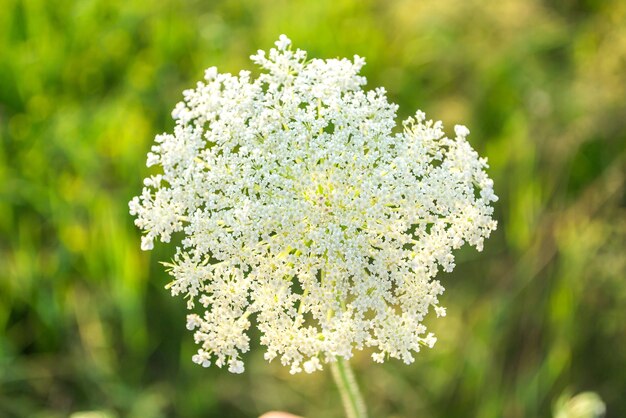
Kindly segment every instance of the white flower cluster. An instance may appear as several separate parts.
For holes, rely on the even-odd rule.
[[[244,371],[241,354],[249,350],[248,330],[253,320],[260,331],[267,361],[277,358],[293,372],[314,372],[337,357],[351,358],[354,349],[374,348],[373,359],[380,363],[390,356],[411,363],[422,345],[431,347],[436,340],[421,322],[432,306],[438,316],[446,315],[438,300],[444,289],[434,278],[440,268],[449,272],[455,267],[452,251],[467,243],[481,250],[484,240],[496,227],[490,203],[496,201],[492,180],[485,174],[486,160],[479,157],[466,140],[468,128],[455,126],[455,139],[446,138],[440,122],[427,121],[422,111],[405,121],[402,133],[393,133],[397,106],[388,102],[383,88],[364,92],[365,78],[359,75],[365,59],[306,59],[306,51],[291,49],[291,41],[282,35],[270,52],[260,51],[250,59],[261,67],[263,73],[254,80],[246,70],[235,76],[210,68],[195,89],[184,91],[184,99],[172,113],[177,122],[174,133],[159,135],[148,157],[148,166],[162,166],[162,173],[145,179],[143,192],[129,203],[136,225],[145,232],[141,248],[151,250],[154,238],[168,243],[173,233],[182,232],[182,241],[169,268],[174,280],[168,285],[173,295],[184,294],[192,311],[200,304],[202,312],[189,314],[187,324],[200,348],[192,360],[206,367],[212,363],[236,373]]]

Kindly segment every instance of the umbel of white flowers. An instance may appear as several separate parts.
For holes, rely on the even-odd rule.
[[[173,295],[183,294],[191,311],[186,322],[200,348],[192,361],[207,367],[212,363],[238,374],[244,370],[241,354],[249,351],[251,318],[258,328],[267,361],[279,357],[292,373],[316,371],[339,356],[349,359],[354,351],[370,347],[377,363],[391,357],[411,363],[422,345],[432,347],[436,340],[421,322],[432,307],[438,316],[446,315],[438,300],[444,289],[435,277],[440,268],[449,273],[455,266],[452,251],[467,243],[481,251],[484,239],[496,228],[491,203],[496,201],[492,181],[484,171],[488,164],[467,143],[468,128],[456,125],[454,138],[445,137],[441,122],[427,121],[421,111],[404,122],[402,133],[394,133],[397,105],[388,102],[383,87],[364,92],[365,78],[359,75],[365,59],[310,59],[283,34],[268,53],[261,50],[250,58],[262,69],[259,78],[253,79],[247,70],[236,76],[218,73],[215,67],[206,70],[205,81],[183,92],[184,100],[172,111],[176,124],[173,134],[158,135],[146,161],[148,166],[161,166],[162,173],[145,178],[142,194],[130,201],[130,213],[136,216],[135,224],[144,231],[141,249],[152,250],[155,238],[167,243],[175,231],[183,234],[172,263],[166,263],[173,280],[168,286]]]

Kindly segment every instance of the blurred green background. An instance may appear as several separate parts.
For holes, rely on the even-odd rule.
[[[152,254],[139,251],[139,235],[128,212],[127,201],[141,190],[146,154],[156,134],[173,129],[170,113],[184,89],[193,87],[208,65],[230,72],[253,68],[247,57],[285,33],[312,57],[365,56],[369,88],[384,85],[403,119],[419,108],[444,123],[450,133],[455,122],[470,126],[472,144],[489,159],[499,201],[495,212],[500,225],[482,253],[463,248],[455,273],[439,276],[447,290],[442,299],[449,316],[429,323],[440,339],[434,349],[421,352],[411,367],[396,361],[374,366],[365,352],[352,361],[374,417],[549,417],[558,403],[579,392],[594,391],[606,402],[608,417],[626,417],[626,2],[619,0],[330,0],[280,1],[0,0],[0,359],[0,417],[67,417],[80,411],[100,411],[100,417],[255,417],[270,409],[282,409],[312,417],[342,417],[341,404],[329,372],[291,377],[279,364],[266,364],[257,343],[246,358],[247,372],[237,376],[216,368],[203,369],[190,362],[195,346],[185,326],[184,300],[171,298],[163,287],[169,281],[158,261],[170,259],[173,247],[160,244]]]

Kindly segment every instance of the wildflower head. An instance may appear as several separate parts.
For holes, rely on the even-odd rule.
[[[433,346],[435,339],[421,322],[432,308],[439,317],[446,314],[438,299],[444,289],[435,277],[439,270],[450,271],[454,268],[454,250],[467,243],[481,251],[484,239],[497,227],[492,217],[493,184],[484,171],[487,165],[467,142],[468,129],[457,125],[453,139],[445,136],[441,122],[427,121],[422,111],[405,121],[400,133],[394,133],[397,105],[388,102],[383,87],[364,92],[365,78],[359,75],[365,59],[307,59],[305,51],[292,49],[290,40],[283,34],[269,52],[260,51],[250,58],[262,69],[258,79],[243,70],[236,77],[210,68],[195,89],[183,91],[184,99],[172,112],[177,122],[173,133],[158,135],[148,157],[148,166],[161,166],[160,174],[145,178],[143,192],[129,203],[136,225],[143,230],[142,249],[152,249],[155,238],[167,243],[176,231],[182,238],[168,269],[174,280],[168,285],[173,295],[184,295],[191,311],[186,322],[200,348],[192,360],[208,368],[211,363],[237,373],[245,369],[240,355],[250,349],[248,331],[252,320],[259,329],[267,360],[277,358],[293,372],[314,372],[339,356],[350,358],[355,350],[371,348],[373,360],[380,362],[391,356],[410,364],[421,346]]]

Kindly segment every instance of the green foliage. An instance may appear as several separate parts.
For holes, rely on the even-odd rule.
[[[463,249],[455,273],[439,276],[448,290],[442,299],[449,316],[431,323],[440,340],[433,350],[423,351],[412,367],[395,362],[372,366],[367,352],[352,362],[374,417],[548,417],[557,403],[565,405],[562,394],[595,391],[606,403],[608,416],[626,416],[626,324],[624,320],[626,252],[626,3],[619,0],[550,1],[528,0],[416,0],[190,1],[90,0],[80,1],[0,0],[0,263],[4,270],[0,294],[0,417],[80,417],[254,417],[269,409],[284,409],[311,417],[340,417],[341,405],[328,373],[293,377],[277,364],[267,365],[258,350],[250,352],[247,374],[238,377],[214,368],[206,370],[192,364],[193,341],[184,328],[185,306],[162,289],[168,280],[159,262],[172,252],[162,246],[151,254],[140,252],[138,234],[127,211],[127,201],[140,190],[146,154],[155,134],[172,129],[169,113],[185,88],[192,87],[210,64],[231,72],[251,67],[247,57],[259,48],[268,48],[281,32],[316,57],[364,55],[369,87],[384,85],[405,114],[419,107],[448,126],[461,122],[473,130],[469,140],[488,158],[499,197],[496,212],[501,226],[481,254]]]

